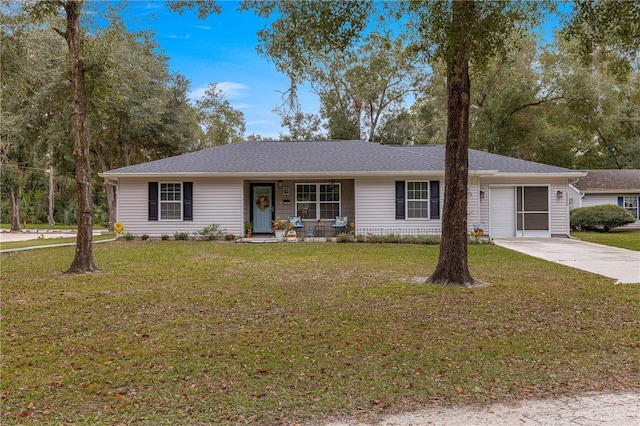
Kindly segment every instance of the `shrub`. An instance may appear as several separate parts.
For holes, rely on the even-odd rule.
[[[130,233],[125,233],[123,237],[126,241],[131,241],[135,239],[135,237],[134,235]]]
[[[572,230],[595,231],[602,231],[607,232],[616,227],[622,226],[626,224],[632,223],[636,220],[625,208],[611,204],[594,206],[578,208],[571,210],[570,215],[570,222]]]
[[[236,240],[235,239],[235,235],[233,234],[227,234],[224,236],[225,240],[230,241]]]
[[[145,241],[150,239],[150,236],[148,234],[144,234],[140,237],[141,239],[141,240]]]
[[[176,232],[174,235],[174,239],[177,240],[181,240],[185,241],[188,240],[189,236],[190,235],[186,232]]]
[[[161,237],[162,240],[165,241],[169,240],[170,238],[170,236],[166,234],[163,234]]]
[[[473,235],[468,236],[468,244],[473,245],[490,245],[494,244],[493,240],[490,237],[472,234]]]
[[[222,238],[224,234],[224,230],[221,230],[217,224],[212,224],[205,227],[201,230],[194,232],[194,235],[198,235],[202,237],[207,240],[216,240]]]
[[[339,243],[349,243],[354,242],[354,238],[352,234],[343,233],[339,233],[336,238],[336,242]]]

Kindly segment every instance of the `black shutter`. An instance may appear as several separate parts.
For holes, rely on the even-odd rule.
[[[440,206],[439,199],[439,181],[430,181],[429,196],[430,194],[430,219],[440,219],[439,204]]]
[[[396,181],[396,219],[405,219],[405,181]]]
[[[148,221],[158,221],[158,182],[148,182]]]
[[[188,221],[193,221],[193,182],[183,182],[183,220]]]
[[[618,202],[618,206],[624,207],[622,206],[624,206],[624,202],[623,197],[618,197],[617,202]]]

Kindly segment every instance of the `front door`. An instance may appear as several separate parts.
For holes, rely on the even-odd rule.
[[[252,187],[252,209],[251,213],[254,233],[271,233],[271,226],[273,218],[274,204],[273,196],[274,190],[273,184],[254,184]]]

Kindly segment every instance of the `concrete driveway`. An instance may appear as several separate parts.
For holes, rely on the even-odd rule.
[[[566,238],[513,238],[505,239],[499,238],[494,240],[496,245],[542,259],[612,278],[617,280],[617,283],[640,283],[640,252]]]

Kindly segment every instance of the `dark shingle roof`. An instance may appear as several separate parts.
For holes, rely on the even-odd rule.
[[[586,170],[587,175],[579,179],[574,185],[579,190],[583,192],[640,192],[640,169],[617,170]]]
[[[106,177],[115,177],[126,174],[172,174],[187,173],[222,174],[263,173],[267,174],[282,173],[306,173],[313,174],[349,172],[353,173],[400,172],[433,172],[444,171],[445,155],[445,147],[440,145],[403,146],[384,145],[357,140],[355,141],[317,141],[301,142],[279,141],[245,141],[113,170],[102,174]],[[570,173],[576,171],[477,151],[470,150],[470,170],[489,170],[510,173]]]

